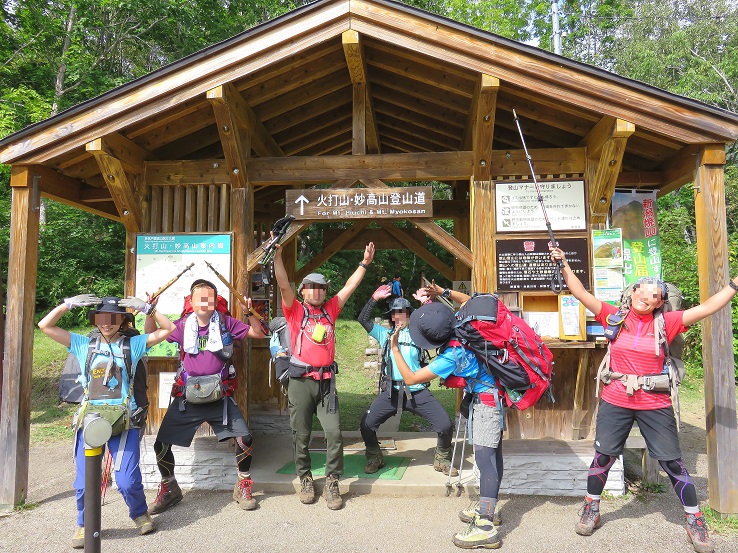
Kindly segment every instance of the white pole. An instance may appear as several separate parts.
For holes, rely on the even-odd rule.
[[[553,41],[554,49],[554,53],[560,55],[562,54],[561,43],[561,33],[559,23],[559,19],[558,4],[557,0],[553,0],[551,8],[552,10]]]

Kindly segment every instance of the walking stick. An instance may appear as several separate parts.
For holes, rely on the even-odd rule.
[[[274,256],[276,252],[276,247],[285,236],[291,223],[296,218],[292,215],[288,215],[275,222],[271,232],[273,237],[261,246],[263,252],[263,256],[260,262],[263,268],[262,273],[263,280],[266,285],[270,285],[272,281],[272,264]]]
[[[534,183],[541,208],[552,247],[558,247],[558,243],[555,239],[551,224],[548,218],[543,198],[533,165],[532,160],[527,148],[521,127],[520,121],[514,108],[512,112],[518,130]],[[563,277],[561,272],[563,269],[563,262],[557,259],[557,268],[552,275],[550,288],[556,294],[562,293],[563,288]]]
[[[463,494],[464,488],[461,482],[462,478],[463,467],[465,456],[465,447],[467,439],[467,428],[469,424],[468,419],[465,419],[463,438],[461,455],[460,459],[459,468],[458,481],[456,485],[457,490],[456,492],[456,496],[459,497]]]
[[[446,497],[450,496],[453,487],[451,483],[451,476],[455,458],[461,424],[462,416],[460,412],[457,418],[456,433],[449,472],[447,481],[446,486]]]
[[[152,296],[152,300],[158,297],[178,280],[181,276],[192,268],[195,264],[194,262],[185,267],[182,271],[169,281],[158,289]]]
[[[231,283],[222,275],[208,262],[204,260],[204,262],[226,286],[236,298],[239,301],[244,305],[248,305],[245,297],[233,287]],[[269,328],[261,314],[260,314],[251,307],[248,308],[249,313],[257,318],[262,332],[267,336],[269,336],[270,332]]]

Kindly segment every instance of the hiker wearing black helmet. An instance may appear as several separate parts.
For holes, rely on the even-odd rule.
[[[676,420],[670,394],[671,374],[664,375],[667,358],[660,336],[667,345],[690,326],[715,313],[727,305],[738,291],[738,277],[704,302],[687,310],[661,313],[669,289],[663,282],[654,278],[644,278],[637,283],[621,309],[601,301],[587,291],[569,266],[562,249],[554,248],[551,253],[552,261],[562,261],[561,272],[570,291],[614,335],[609,350],[609,370],[602,373],[603,388],[596,420],[595,455],[589,470],[586,496],[575,530],[579,535],[590,536],[601,524],[600,499],[609,471],[617,457],[621,455],[633,422],[637,421],[650,455],[657,460],[668,476],[685,510],[687,534],[696,552],[708,553],[713,551],[704,516],[700,510],[695,486],[682,460]],[[650,385],[659,378],[667,382],[662,391]]]
[[[378,341],[382,353],[380,381],[380,392],[361,419],[360,427],[366,450],[367,463],[363,472],[370,474],[375,473],[385,465],[377,436],[378,427],[391,417],[408,411],[418,415],[429,421],[438,437],[434,463],[434,469],[447,475],[451,472],[454,476],[459,474],[451,465],[451,444],[453,424],[447,412],[430,391],[427,383],[407,385],[396,367],[390,348],[390,337],[396,332],[400,333],[399,342],[403,357],[414,373],[426,364],[426,352],[414,343],[406,324],[413,310],[409,301],[403,298],[392,299],[385,315],[389,320],[391,326],[389,330],[371,321],[370,315],[377,302],[392,296],[392,287],[387,284],[378,287],[369,299],[359,315],[358,320],[369,334]]]
[[[122,299],[115,297],[98,298],[90,294],[82,294],[65,300],[38,323],[39,328],[49,337],[68,348],[69,352],[75,355],[80,366],[85,396],[75,416],[75,452],[76,474],[74,482],[77,507],[77,525],[72,541],[72,548],[84,548],[85,445],[81,426],[85,415],[90,410],[97,411],[112,424],[113,434],[107,443],[110,453],[115,460],[115,482],[129,509],[129,515],[142,535],[156,530],[148,511],[139,465],[140,453],[139,445],[140,427],[133,413],[138,412],[132,390],[137,364],[149,348],[161,342],[174,331],[174,326],[165,316],[155,312],[154,305],[134,297]],[[88,320],[100,331],[99,339],[70,332],[57,326],[59,320],[69,309],[96,306],[88,314]],[[127,307],[148,314],[157,320],[151,333],[129,337],[122,334],[134,321],[133,314],[127,311]]]
[[[217,288],[212,282],[199,278],[192,283],[190,301],[192,312],[186,313],[174,323],[176,329],[168,339],[179,346],[183,358],[173,391],[173,399],[161,423],[154,446],[157,463],[162,479],[159,490],[151,510],[154,514],[167,510],[182,499],[182,493],[175,477],[175,460],[171,445],[189,447],[199,426],[207,421],[220,442],[234,438],[238,473],[232,497],[243,510],[253,510],[258,506],[253,494],[253,482],[250,472],[253,438],[244,418],[233,397],[237,381],[236,371],[231,362],[234,341],[246,338],[264,338],[258,319],[254,314],[249,315],[249,325],[218,310],[220,303],[226,303],[217,294]],[[246,298],[246,309],[250,308],[250,298]]]
[[[464,303],[470,297],[460,292],[442,289],[434,284],[417,292],[414,296],[425,304],[411,314],[409,328],[413,342],[424,349],[438,349],[439,353],[429,365],[413,372],[405,360],[400,347],[400,333],[396,332],[391,336],[391,349],[397,367],[405,382],[410,385],[428,382],[436,378],[460,377],[464,379],[466,391],[473,400],[469,407],[469,421],[476,464],[479,470],[480,497],[478,505],[469,512],[463,510],[459,516],[469,524],[467,530],[453,535],[453,543],[459,548],[496,548],[501,546],[501,539],[495,527],[502,521],[496,511],[503,470],[502,446],[503,412],[495,378],[480,367],[474,352],[454,340],[454,329],[457,321],[453,311],[444,305],[430,300],[441,295],[458,303]]]
[[[335,385],[335,378],[338,368],[335,362],[335,325],[336,319],[346,303],[361,282],[374,256],[374,243],[369,243],[365,248],[362,261],[341,290],[330,300],[326,301],[329,281],[320,273],[311,273],[304,278],[297,289],[304,301],[297,301],[284,266],[281,246],[277,246],[274,262],[274,273],[282,295],[282,308],[288,324],[291,346],[291,355],[289,367],[288,401],[290,412],[290,424],[293,435],[296,472],[301,481],[300,502],[307,504],[316,502],[309,450],[313,415],[317,414],[325,435],[327,445],[324,495],[329,509],[340,509],[343,505],[338,483],[339,477],[343,472],[343,450],[338,401]]]

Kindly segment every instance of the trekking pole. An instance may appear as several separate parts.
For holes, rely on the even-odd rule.
[[[267,285],[271,285],[271,269],[270,267],[276,252],[276,246],[281,243],[288,230],[291,223],[295,218],[293,215],[288,215],[276,221],[271,231],[273,237],[261,246],[263,252],[263,256],[260,262],[263,268],[262,273],[263,280]]]
[[[462,446],[462,450],[460,459],[458,479],[456,496],[459,497],[461,496],[464,490],[463,486],[461,482],[462,477],[463,467],[465,456],[465,448],[467,435],[468,419],[465,419],[463,438]]]
[[[452,488],[451,481],[451,475],[454,464],[454,462],[458,441],[462,416],[460,412],[457,418],[456,433],[449,472],[448,476],[448,480],[446,486],[446,497],[450,496]]]
[[[151,297],[152,301],[157,298],[177,281],[181,276],[192,268],[196,264],[193,262],[188,265],[187,267],[165,284],[158,289]],[[134,315],[136,315],[140,312],[134,310]]]
[[[520,123],[515,109],[512,109],[513,116],[519,133],[534,184],[536,189],[538,199],[543,215],[552,247],[558,247],[558,243],[555,239],[551,224],[548,217],[540,187],[533,166],[532,159],[528,151]],[[563,263],[561,260],[557,260],[557,268],[552,276],[550,288],[556,294],[562,293],[563,288],[563,275],[562,277]]]
[[[236,298],[239,301],[245,306],[247,302],[245,297],[233,287],[231,283],[214,268],[211,264],[206,261],[204,262],[226,286]],[[270,336],[270,330],[263,317],[251,307],[248,309],[249,313],[258,319],[262,331],[266,336]]]

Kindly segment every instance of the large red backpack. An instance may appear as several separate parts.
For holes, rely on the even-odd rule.
[[[508,406],[523,410],[533,405],[548,391],[550,401],[554,401],[550,388],[550,381],[553,369],[553,354],[531,327],[522,319],[512,314],[495,294],[475,294],[460,309],[457,316],[458,321],[455,330],[456,339],[464,346],[474,352],[480,365],[497,380],[501,387],[500,392],[505,394]]]

